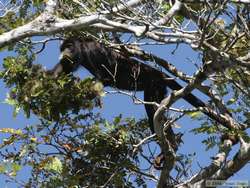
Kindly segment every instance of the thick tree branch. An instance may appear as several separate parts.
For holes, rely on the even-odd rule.
[[[225,180],[232,176],[247,164],[250,160],[250,143],[245,142],[241,137],[240,140],[241,145],[239,150],[235,155],[233,159],[226,162],[226,164],[223,168],[218,170],[211,178],[211,179],[218,180]]]
[[[210,165],[201,170],[198,174],[194,175],[192,178],[185,182],[181,184],[174,186],[177,188],[196,187],[203,187],[206,185],[202,184],[206,182],[199,182],[205,179],[210,179],[210,177],[216,173],[221,167],[225,161],[231,150],[232,144],[233,144],[232,141],[228,140],[224,140],[222,144],[220,145],[218,154],[214,157],[213,156],[213,160]]]
[[[176,15],[181,8],[182,4],[180,1],[176,0],[173,6],[164,17],[155,23],[156,26],[161,26],[167,24],[170,20],[171,19]]]

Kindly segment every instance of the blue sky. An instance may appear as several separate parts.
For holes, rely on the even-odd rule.
[[[184,138],[184,143],[178,152],[185,153],[191,153],[196,152],[197,154],[194,163],[195,169],[199,171],[199,165],[203,167],[209,164],[211,160],[210,157],[216,155],[217,149],[205,151],[205,146],[200,143],[206,137],[203,135],[194,135],[188,131],[200,125],[197,122],[188,118],[184,118],[179,121],[180,129],[175,129],[176,132],[181,131],[185,133]],[[199,64],[198,54],[194,52],[188,47],[184,45],[180,45],[174,55],[170,54],[176,47],[173,45],[162,45],[160,46],[144,46],[145,49],[152,52],[174,64],[180,69],[187,73],[192,74],[195,70],[194,62]],[[123,114],[123,117],[133,117],[138,118],[145,117],[146,115],[143,105],[135,105],[130,97],[119,94],[113,95],[106,95],[103,100],[105,102],[102,110],[103,116],[110,120],[119,114]],[[34,124],[37,119],[33,117],[26,119],[22,112],[15,118],[12,117],[13,108],[3,102],[8,91],[0,80],[0,115],[1,119],[0,128],[8,127],[15,128],[21,128],[29,124]],[[59,50],[59,41],[53,41],[48,43],[45,49],[38,57],[35,63],[39,63],[43,65],[48,69],[54,66],[58,62]],[[237,180],[250,180],[249,173],[250,175],[250,167],[249,163],[245,168],[235,175],[232,179]],[[17,187],[12,184],[6,184],[4,176],[0,176],[0,181],[1,187]],[[9,52],[0,52],[0,60],[1,64],[4,57],[13,54]],[[82,69],[76,74],[80,74],[83,77],[90,75],[86,70]],[[174,105],[188,107],[189,105],[185,102],[181,101]],[[26,174],[21,174],[19,178],[26,178],[29,171],[28,169]],[[202,100],[207,98],[196,92],[195,92]],[[137,95],[142,98],[143,98],[142,92]],[[0,133],[0,141],[4,135]],[[112,88],[107,88],[107,90],[112,90]]]

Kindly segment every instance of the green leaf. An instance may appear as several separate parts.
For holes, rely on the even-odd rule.
[[[0,167],[0,173],[6,173],[7,169],[7,166],[5,164],[1,164]]]
[[[191,130],[191,132],[195,132],[193,133],[195,134],[203,133],[212,134],[217,132],[217,130],[216,126],[208,125],[202,125],[202,126]]]
[[[18,105],[16,106],[15,107],[13,113],[13,117],[16,117],[17,115],[20,111],[21,107]]]
[[[59,79],[58,82],[62,89],[64,86],[68,81],[63,79]]]
[[[193,119],[197,119],[202,116],[202,113],[200,111],[197,111],[193,112],[188,112],[187,114]]]
[[[16,106],[18,103],[15,99],[11,98],[9,94],[7,94],[7,96],[4,101],[4,103],[14,106]]]
[[[171,7],[169,3],[164,3],[162,7],[163,12],[166,13],[170,10]]]
[[[206,146],[206,151],[212,148],[216,145],[217,145],[217,137],[215,136],[211,136],[206,139],[201,142],[204,143]]]
[[[13,116],[14,117],[16,117],[20,110],[20,106],[17,100],[16,100],[11,97],[10,98],[10,94],[7,94],[7,96],[4,101],[4,103],[8,104],[14,107]]]
[[[122,117],[121,113],[120,115],[115,117],[113,123],[115,124],[113,125],[118,125],[121,121]]]
[[[22,168],[22,166],[16,163],[12,163],[12,170],[15,172],[20,171]]]
[[[45,164],[44,169],[46,169],[46,170],[58,173],[61,173],[63,168],[62,165],[62,164],[59,158],[55,157],[51,157],[50,159],[49,157],[47,164]]]
[[[12,134],[21,135],[23,134],[21,129],[17,129],[7,128],[2,128],[1,127],[0,132],[4,133],[8,133]]]
[[[238,99],[232,98],[231,99],[230,98],[228,102],[227,100],[227,105],[230,105],[236,102],[237,100]]]

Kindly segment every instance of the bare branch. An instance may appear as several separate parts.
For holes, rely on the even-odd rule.
[[[141,140],[138,144],[132,146],[134,147],[133,153],[135,153],[139,148],[140,146],[141,148],[141,144],[142,145],[149,140],[155,137],[156,135],[157,134],[153,134]]]
[[[175,16],[180,9],[181,9],[182,3],[178,0],[176,0],[173,7],[171,7],[171,8],[168,12],[162,19],[158,20],[155,24],[156,26],[160,26],[168,23],[173,16]]]

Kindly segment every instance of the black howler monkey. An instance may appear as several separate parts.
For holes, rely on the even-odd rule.
[[[167,91],[166,86],[173,90],[178,90],[182,88],[175,80],[171,79],[167,74],[157,70],[148,65],[142,63],[138,60],[134,58],[125,56],[111,48],[109,48],[98,42],[92,39],[81,39],[72,37],[63,42],[60,49],[61,53],[60,62],[51,70],[56,77],[63,72],[67,74],[76,70],[81,65],[84,67],[100,81],[106,86],[114,87],[121,90],[138,91],[144,91],[144,100],[149,102],[153,101],[160,102],[165,96]],[[192,94],[189,94],[183,97],[183,98],[192,105],[196,107],[206,106],[204,103]],[[145,108],[149,119],[150,130],[154,133],[153,118],[155,110],[153,106],[145,104]]]

